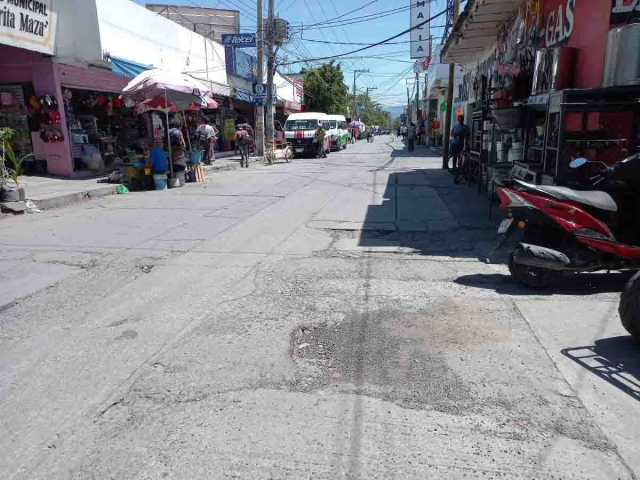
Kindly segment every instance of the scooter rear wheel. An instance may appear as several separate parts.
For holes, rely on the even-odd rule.
[[[640,342],[640,272],[638,272],[627,283],[621,297],[619,307],[619,313],[621,320],[623,326],[636,341]]]
[[[543,288],[549,286],[555,282],[559,276],[558,272],[539,267],[533,267],[516,263],[514,258],[515,252],[512,252],[509,256],[508,266],[512,279],[525,286],[533,288]]]

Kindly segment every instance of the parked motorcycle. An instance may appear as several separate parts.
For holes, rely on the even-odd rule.
[[[608,192],[613,192],[619,196],[633,194],[632,217],[637,218],[640,181],[640,154],[634,154],[610,166],[605,165],[597,174],[589,179],[592,185],[601,190],[577,190],[565,187],[534,185],[514,179],[514,188],[500,188],[497,193],[501,201],[500,208],[506,211],[506,217],[499,226],[497,249],[511,234],[519,230],[523,236],[509,255],[508,265],[512,278],[519,283],[531,287],[546,287],[557,281],[561,276],[576,273],[606,270],[640,270],[640,247],[638,225],[632,225],[631,231],[635,234],[634,245],[619,242],[605,219],[615,222],[619,206]],[[640,342],[640,277],[636,274],[629,282],[622,296],[619,310],[623,325]],[[575,170],[594,163],[581,157],[571,162],[570,167]]]

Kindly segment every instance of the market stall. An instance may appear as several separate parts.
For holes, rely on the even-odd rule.
[[[175,109],[174,127],[182,137],[186,135],[189,148],[188,155],[191,164],[198,164],[187,169],[190,177],[196,180],[203,180],[202,168],[199,164],[201,153],[195,145],[191,145],[188,125],[184,111],[188,109],[192,111],[199,106],[210,108],[216,105],[214,101],[207,97],[209,93],[206,87],[188,75],[160,70],[150,70],[142,73],[132,80],[123,90],[123,96],[143,103],[148,105],[153,102],[164,112],[165,120],[162,124],[154,125],[153,136],[155,146],[150,153],[150,161],[153,170],[155,183],[158,188],[162,188],[163,184],[162,176],[167,180],[166,172],[159,171],[157,166],[151,159],[158,156],[165,156],[165,160],[158,164],[170,172],[169,183],[176,180],[180,183],[180,176],[184,181],[184,175],[174,175],[174,161],[172,149],[170,111]]]

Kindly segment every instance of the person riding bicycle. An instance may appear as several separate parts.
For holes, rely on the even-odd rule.
[[[465,146],[466,141],[470,134],[469,127],[464,122],[464,116],[460,114],[457,118],[457,124],[452,128],[450,142],[451,152],[453,155],[453,171],[457,170],[460,162],[460,158]]]

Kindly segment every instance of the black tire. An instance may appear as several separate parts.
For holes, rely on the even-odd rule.
[[[640,342],[640,272],[638,272],[628,281],[622,293],[618,309],[622,325],[636,341]]]
[[[457,170],[454,171],[454,184],[459,184],[466,176],[468,165],[466,159],[463,159],[458,166]]]
[[[542,288],[547,287],[555,283],[560,273],[540,267],[533,267],[516,263],[514,257],[515,251],[509,255],[508,266],[512,279],[516,282],[527,287],[534,288]]]

